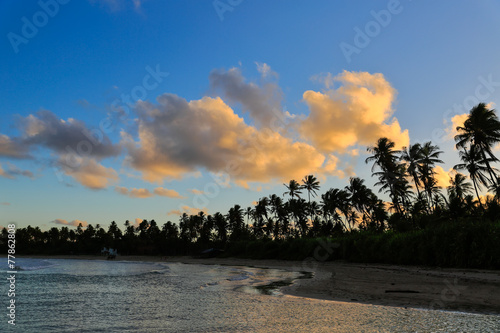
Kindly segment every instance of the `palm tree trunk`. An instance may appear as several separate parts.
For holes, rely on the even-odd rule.
[[[483,149],[481,149],[482,154],[488,170],[491,180],[493,185],[497,185],[496,178],[493,174],[493,171],[488,160],[487,159]]]
[[[484,208],[481,201],[478,191],[476,183],[477,182],[473,179],[474,188],[476,193],[479,204],[482,210],[484,210]]]

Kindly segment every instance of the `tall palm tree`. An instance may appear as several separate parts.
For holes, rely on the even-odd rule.
[[[252,207],[247,207],[247,208],[244,213],[247,218],[246,227],[248,230],[249,226],[249,220],[252,215],[253,213],[254,215],[254,209],[253,211]]]
[[[444,152],[439,150],[439,147],[434,145],[429,141],[429,142],[424,143],[420,150],[420,156],[421,154],[420,162],[418,166],[420,173],[420,178],[422,182],[430,204],[433,203],[434,207],[435,205],[434,198],[433,194],[439,189],[437,186],[437,182],[435,179],[435,173],[434,168],[437,163],[445,163],[439,159],[439,155]]]
[[[459,156],[463,163],[458,164],[454,166],[454,170],[467,170],[471,179],[473,183],[477,198],[481,207],[483,207],[480,198],[478,189],[481,185],[488,186],[488,180],[485,174],[488,171],[488,167],[484,165],[485,163],[482,157],[482,154],[477,146],[471,146],[470,150],[467,150],[464,146],[464,150],[459,152]]]
[[[373,175],[377,175],[380,181],[376,184],[382,186],[381,191],[386,190],[389,194],[395,208],[398,213],[403,214],[401,207],[401,199],[397,189],[397,183],[401,181],[401,166],[397,163],[399,151],[394,149],[395,143],[384,136],[378,140],[375,146],[368,147],[367,151],[373,154],[364,161],[368,163],[373,161],[372,169]],[[378,167],[382,171],[374,173],[374,170]]]
[[[313,197],[317,195],[316,192],[320,189],[319,182],[314,175],[308,175],[302,180],[303,186],[302,184],[302,188],[307,190],[308,194],[308,204],[310,212],[310,220],[313,221],[313,216],[311,206],[311,192],[313,196]]]
[[[407,163],[407,172],[412,178],[414,182],[417,192],[418,196],[420,196],[420,192],[419,188],[420,182],[419,165],[422,159],[421,148],[421,144],[417,143],[407,147],[403,147],[401,154],[400,159]]]
[[[500,142],[500,121],[494,109],[488,109],[485,103],[480,103],[471,109],[467,118],[462,126],[457,126],[456,130],[458,133],[455,137],[456,145],[457,149],[469,147],[472,150],[474,146],[477,150],[479,155],[485,163],[492,184],[495,184],[497,180],[495,173],[489,162],[499,161],[494,155],[492,150],[494,145]]]
[[[352,206],[362,214],[364,219],[368,214],[367,207],[372,191],[364,184],[364,180],[358,177],[351,177],[349,181],[349,185],[344,188],[350,193],[350,199]]]
[[[243,216],[244,214],[243,210],[240,205],[236,204],[231,208],[230,208],[227,215],[228,225],[228,226],[231,231],[231,236],[230,234],[231,239],[239,239],[243,234],[243,230],[244,220]]]

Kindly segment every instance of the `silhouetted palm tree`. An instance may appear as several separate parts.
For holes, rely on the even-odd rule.
[[[418,195],[420,195],[419,187],[420,183],[419,165],[421,162],[422,157],[421,150],[422,146],[418,143],[403,148],[401,154],[400,159],[407,163],[406,169],[408,174],[413,179]]]
[[[497,177],[497,178],[496,182],[488,187],[488,190],[494,195],[494,199],[498,201],[500,201],[500,177]]]
[[[458,133],[455,137],[456,145],[457,149],[469,147],[470,150],[475,149],[485,164],[492,184],[496,183],[497,179],[494,171],[490,163],[498,160],[494,155],[492,151],[494,145],[500,142],[500,122],[494,109],[488,109],[485,103],[480,103],[471,109],[467,118],[464,122],[463,126],[457,126]]]
[[[364,184],[364,180],[357,177],[351,177],[349,181],[349,185],[344,188],[350,193],[350,200],[352,205],[356,210],[362,214],[364,219],[368,214],[366,207],[369,203],[369,200],[372,193],[371,190],[367,188]]]
[[[394,149],[395,143],[387,138],[379,138],[376,145],[367,148],[367,151],[374,155],[368,157],[365,161],[367,163],[373,161],[372,170],[373,173],[377,165],[381,171],[372,174],[378,176],[379,180],[377,184],[382,186],[381,190],[388,192],[392,200],[394,207],[398,213],[403,214],[401,207],[401,201],[400,195],[402,186],[402,178],[404,178],[404,174],[401,174],[401,168],[397,163],[399,151]]]
[[[476,146],[471,146],[470,150],[467,150],[464,146],[464,150],[459,152],[459,156],[463,163],[458,164],[454,166],[454,170],[467,170],[471,179],[473,183],[477,198],[481,207],[483,207],[480,198],[479,193],[479,189],[481,185],[488,186],[488,180],[485,174],[488,170],[488,167],[484,166],[485,162],[482,157],[482,154]]]
[[[473,186],[467,181],[467,177],[461,173],[457,173],[452,177],[450,177],[450,186],[447,187],[448,197],[455,197],[462,201],[464,200],[465,196],[473,191]]]
[[[283,193],[283,195],[287,194],[292,198],[296,198],[294,197],[300,198],[301,190],[302,188],[296,180],[290,180],[289,185],[283,184],[287,189],[288,191]]]
[[[424,185],[425,191],[429,200],[429,204],[432,203],[435,205],[433,198],[436,193],[439,189],[437,186],[437,182],[435,179],[435,175],[434,168],[437,163],[445,163],[439,159],[439,155],[444,152],[439,150],[439,147],[434,145],[429,141],[424,144],[421,148],[420,153],[421,157],[418,166],[420,173],[420,179]]]
[[[314,175],[307,175],[302,181],[303,183],[302,188],[307,190],[308,194],[308,201],[310,213],[310,220],[313,221],[313,216],[311,207],[311,192],[314,198],[315,195],[316,197],[316,191],[320,189],[319,182]]]

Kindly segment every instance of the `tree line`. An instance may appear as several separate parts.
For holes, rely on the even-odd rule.
[[[466,223],[465,229],[477,224],[492,225],[500,230],[500,179],[495,164],[499,161],[494,152],[494,146],[500,142],[500,122],[495,111],[481,103],[471,109],[464,123],[456,128],[458,134],[454,137],[460,160],[445,190],[438,185],[435,168],[443,162],[440,158],[442,152],[438,146],[430,142],[412,144],[399,150],[395,150],[395,143],[388,138],[380,138],[374,145],[367,148],[370,155],[365,162],[371,166],[372,176],[378,180],[374,185],[391,199],[388,203],[384,201],[358,177],[351,177],[347,186],[343,188],[331,188],[319,195],[320,183],[314,175],[307,175],[301,181],[291,180],[284,186],[286,190],[282,195],[272,194],[261,198],[252,206],[244,208],[236,204],[225,214],[219,212],[208,215],[201,211],[197,214],[180,216],[178,223],[169,221],[161,226],[154,220],[144,220],[136,227],[126,220],[123,232],[114,220],[106,230],[99,225],[78,226],[75,230],[64,227],[41,231],[39,227],[18,228],[16,238],[18,251],[37,253],[95,253],[103,247],[117,248],[120,254],[151,254],[176,255],[193,254],[210,247],[225,249],[228,254],[249,253],[240,249],[249,244],[289,244],[295,240],[320,239],[355,240],[366,235],[378,240],[389,237],[387,241],[402,234],[420,234],[436,232],[437,228],[458,228],[459,223]],[[491,196],[481,197],[480,193],[485,188]],[[493,235],[483,235],[500,240],[498,232]],[[6,228],[2,232],[2,238],[6,239]],[[342,258],[349,257],[344,248]]]

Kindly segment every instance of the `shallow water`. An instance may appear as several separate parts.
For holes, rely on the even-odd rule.
[[[16,286],[16,331],[23,332],[500,332],[500,316],[401,308],[317,300],[283,295],[277,290],[257,286],[267,285],[275,281],[288,282],[299,277],[300,273],[271,269],[209,265],[188,265],[177,263],[160,263],[56,259],[22,259],[16,262],[23,270],[17,273]],[[5,316],[0,328],[12,329]],[[2,294],[6,296],[7,286],[5,282]]]

